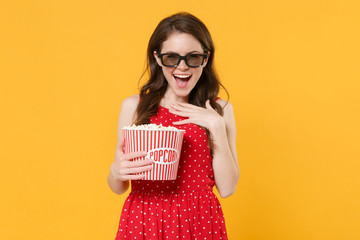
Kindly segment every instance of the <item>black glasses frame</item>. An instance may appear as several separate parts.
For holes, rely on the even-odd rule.
[[[161,62],[164,66],[169,67],[175,67],[179,65],[182,59],[183,60],[184,60],[187,66],[192,68],[196,68],[201,67],[204,63],[205,59],[207,59],[208,55],[206,54],[199,54],[191,53],[187,54],[184,56],[182,56],[176,53],[164,53],[162,54],[158,53],[158,56],[161,60]],[[163,60],[163,56],[165,56],[166,55],[176,55],[179,59],[177,63],[178,64],[172,65],[168,65],[164,64]],[[201,56],[203,57],[202,61],[200,65],[196,66],[189,65],[187,61],[187,57],[191,55],[194,56]]]

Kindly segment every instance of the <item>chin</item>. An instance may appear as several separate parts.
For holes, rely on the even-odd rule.
[[[176,96],[184,98],[187,98],[189,96],[190,92],[191,91],[175,91]]]

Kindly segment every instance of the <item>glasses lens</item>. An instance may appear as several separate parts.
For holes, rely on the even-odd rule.
[[[191,54],[187,56],[186,59],[187,64],[192,67],[197,67],[203,64],[203,60],[204,60],[203,56],[199,54]]]
[[[180,56],[176,54],[166,54],[162,56],[162,60],[164,65],[167,66],[173,66],[178,64],[179,58]]]

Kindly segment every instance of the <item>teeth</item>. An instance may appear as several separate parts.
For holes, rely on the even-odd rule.
[[[187,78],[191,76],[192,75],[174,75],[175,77],[182,78]]]

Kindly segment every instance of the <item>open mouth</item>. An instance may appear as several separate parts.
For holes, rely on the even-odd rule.
[[[183,74],[182,75],[178,74],[175,74],[173,75],[175,80],[178,87],[183,88],[187,86],[189,81],[190,80],[192,75],[188,75],[187,73],[187,75]]]

